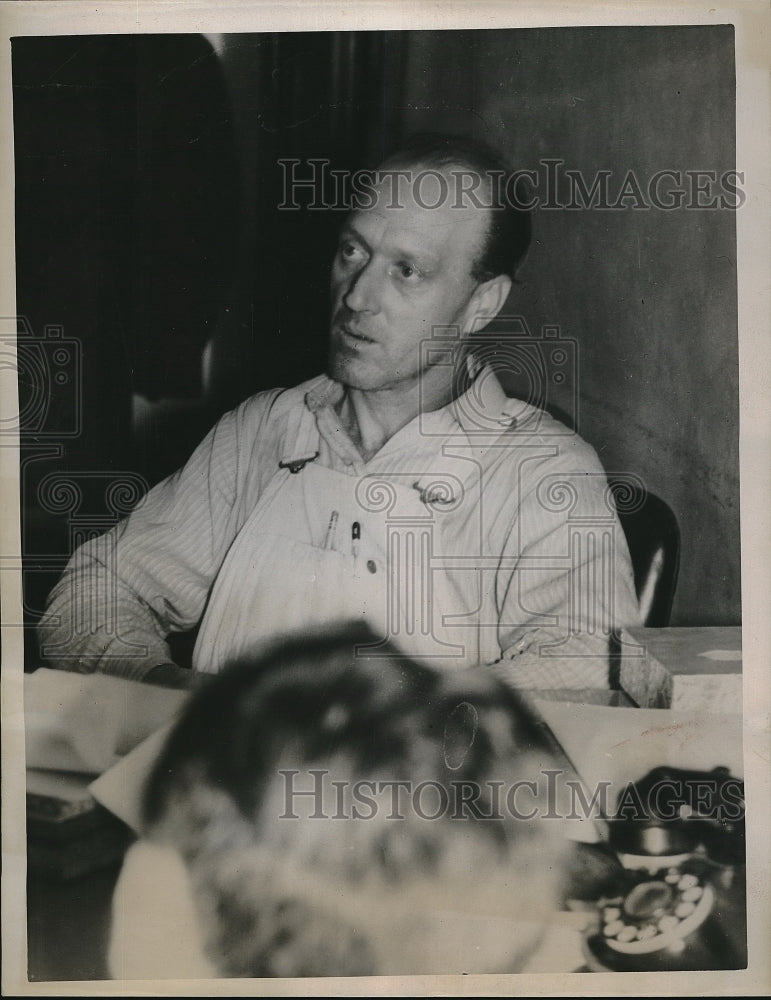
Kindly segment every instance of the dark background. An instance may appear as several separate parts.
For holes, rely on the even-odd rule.
[[[612,171],[611,190],[632,170],[644,183],[660,169],[728,171],[736,167],[733,27],[615,27],[432,32],[48,37],[13,39],[18,314],[24,318],[19,341],[25,615],[33,624],[74,543],[114,522],[145,488],[178,466],[218,416],[258,389],[296,383],[319,372],[325,357],[328,270],[340,212],[280,211],[282,172],[277,159],[323,157],[344,170],[370,165],[410,130],[443,129],[482,137],[499,146],[517,166],[535,170],[544,158],[559,159],[590,181],[600,169]],[[738,389],[735,212],[684,208],[673,210],[538,210],[532,249],[505,311],[524,320],[536,351],[545,325],[576,345],[577,371],[560,387],[550,382],[540,401],[574,424],[599,453],[608,473],[633,472],[674,509],[682,532],[681,570],[671,624],[737,624],[740,620]],[[506,388],[522,391],[513,372]]]

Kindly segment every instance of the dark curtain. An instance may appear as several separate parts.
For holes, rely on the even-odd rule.
[[[375,160],[396,135],[405,37],[386,33],[318,33],[307,34],[20,37],[12,41],[16,202],[17,308],[20,317],[19,368],[25,623],[32,626],[75,543],[114,524],[149,486],[181,464],[217,416],[260,388],[297,382],[319,372],[325,356],[328,271],[340,212],[283,211],[283,159],[326,159],[332,169],[353,169]],[[144,399],[144,423],[132,419],[132,401]],[[207,343],[211,361],[207,385],[202,382],[202,357]],[[28,661],[38,656],[29,632]]]

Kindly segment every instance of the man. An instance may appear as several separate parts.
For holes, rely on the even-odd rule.
[[[145,789],[143,836],[128,852],[114,898],[109,954],[110,975],[118,979],[496,973],[524,971],[569,888],[569,851],[546,778],[558,767],[530,713],[511,690],[480,671],[440,673],[392,653],[388,661],[352,656],[352,648],[373,639],[358,629],[278,645],[264,657],[230,666],[192,696],[154,765]],[[540,961],[566,962],[564,934],[558,952],[541,946]],[[573,969],[581,963],[577,942],[572,942]]]
[[[125,523],[74,553],[41,623],[43,653],[56,666],[84,671],[100,670],[165,684],[188,684],[191,674],[171,663],[166,636],[200,625],[193,661],[194,672],[212,673],[277,636],[352,619],[365,621],[380,638],[367,653],[388,655],[387,639],[409,655],[445,669],[498,662],[511,681],[529,687],[599,687],[608,685],[611,635],[639,617],[628,554],[596,455],[581,439],[526,402],[507,398],[494,373],[468,350],[474,335],[502,310],[529,239],[530,219],[495,178],[510,176],[495,154],[452,139],[429,136],[388,159],[343,226],[332,270],[332,306],[328,374],[291,390],[261,392],[221,419],[184,468],[155,488]]]

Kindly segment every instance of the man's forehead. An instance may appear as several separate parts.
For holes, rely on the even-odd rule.
[[[487,225],[489,209],[472,204],[463,198],[457,199],[450,185],[440,184],[436,176],[429,176],[419,181],[413,177],[405,178],[398,187],[390,179],[382,181],[371,191],[360,197],[344,224],[344,228],[379,241],[386,240],[416,242],[423,246],[441,248],[450,240],[459,240],[464,244],[478,243]]]
[[[410,211],[449,212],[470,219],[483,209],[485,202],[480,196],[476,186],[483,183],[478,176],[450,168],[436,169],[418,165],[408,168],[387,170],[376,172],[372,186],[362,190],[362,196],[355,200],[354,207],[389,212]]]

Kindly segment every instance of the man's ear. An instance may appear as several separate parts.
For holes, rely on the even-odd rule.
[[[467,305],[464,313],[463,334],[473,333],[481,329],[495,318],[502,308],[510,292],[512,285],[512,279],[507,275],[501,274],[485,282],[480,283],[474,291]]]

